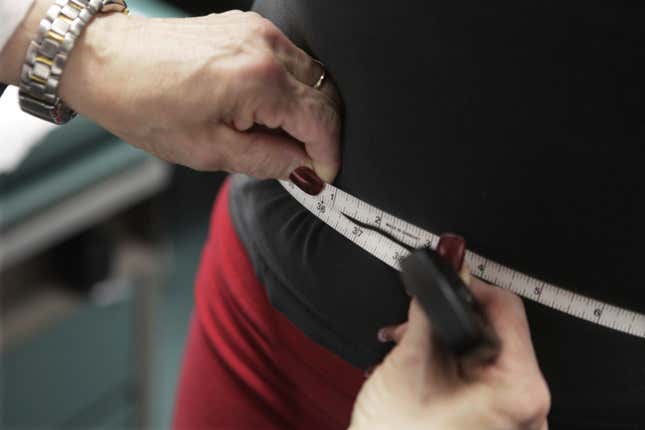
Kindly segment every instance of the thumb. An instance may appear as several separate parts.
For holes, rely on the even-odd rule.
[[[422,351],[431,351],[433,347],[430,322],[421,306],[416,298],[413,298],[410,304],[408,315],[407,327],[400,343],[402,346],[406,344],[406,347],[417,348]]]
[[[410,378],[416,382],[410,382],[410,386],[419,383],[432,384],[434,390],[438,391],[454,384],[457,376],[457,369],[453,360],[450,360],[444,350],[433,340],[431,324],[425,313],[415,297],[410,304],[407,327],[401,341],[393,350],[388,358],[403,371],[407,378]]]
[[[221,142],[226,144],[221,147],[232,148],[224,161],[224,170],[237,173],[243,173],[261,179],[287,179],[292,171],[301,166],[312,166],[312,162],[305,151],[301,143],[290,136],[275,130],[263,129],[252,129],[248,131],[238,131],[232,128],[227,127],[219,137]]]

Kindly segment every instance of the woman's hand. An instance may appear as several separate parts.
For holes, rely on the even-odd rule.
[[[58,93],[67,104],[128,142],[164,159],[201,170],[223,170],[246,173],[261,178],[286,178],[298,166],[311,166],[322,179],[331,183],[339,168],[339,98],[330,80],[325,80],[320,90],[312,88],[321,76],[322,67],[292,43],[269,21],[252,12],[229,11],[225,13],[186,19],[153,19],[113,14],[98,16],[87,25],[71,52],[62,76]],[[28,15],[1,54],[0,79],[16,85],[28,42],[35,37],[39,24],[52,0],[36,0]]]
[[[285,178],[297,167],[304,165],[313,167],[321,178],[330,182],[339,169],[339,128],[338,98],[330,82],[323,84],[322,91],[311,88],[322,72],[321,66],[293,44],[269,21],[252,12],[231,11],[199,18],[179,19],[153,19],[112,15],[98,18],[88,25],[81,39],[72,52],[61,81],[60,96],[74,108],[130,143],[167,160],[201,170],[222,170],[245,173],[262,178]],[[256,125],[285,131],[280,133]]]
[[[470,280],[466,272],[462,271],[462,276],[482,306],[501,342],[501,350],[495,362],[468,369],[459,366],[452,360],[432,341],[429,321],[416,299],[411,302],[408,322],[404,325],[388,328],[380,336],[386,340],[395,340],[398,344],[369,378],[361,390],[353,410],[351,430],[400,429],[477,430],[546,430],[548,426],[546,419],[550,404],[550,393],[538,366],[531,342],[528,325],[522,301],[512,293],[486,284],[476,279]]]

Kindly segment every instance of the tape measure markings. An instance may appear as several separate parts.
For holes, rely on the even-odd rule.
[[[339,233],[374,256],[400,272],[400,261],[410,253],[402,244],[414,249],[425,245],[435,250],[439,236],[434,234],[383,211],[331,185],[327,185],[318,196],[311,196],[305,193],[288,181],[280,181],[283,187],[303,206]],[[466,251],[465,260],[475,275],[492,284],[508,289],[521,296],[579,318],[616,330],[640,337],[645,339],[645,315],[584,296],[548,283],[487,259],[471,251]],[[396,240],[392,240],[377,230],[381,230]]]

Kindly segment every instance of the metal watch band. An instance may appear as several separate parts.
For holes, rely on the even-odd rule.
[[[77,114],[63,102],[57,95],[58,85],[68,56],[82,30],[96,14],[105,8],[106,12],[117,11],[128,13],[127,5],[121,0],[58,0],[48,9],[46,17],[41,20],[37,36],[29,45],[21,73],[19,99],[22,110],[35,116],[57,124],[64,124]]]

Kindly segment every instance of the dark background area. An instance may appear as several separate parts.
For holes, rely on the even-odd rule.
[[[195,0],[189,1],[173,0],[168,2],[184,10],[190,14],[195,16],[204,15],[211,13],[215,13],[228,10],[235,9],[245,10],[249,9],[253,2],[252,0]]]

